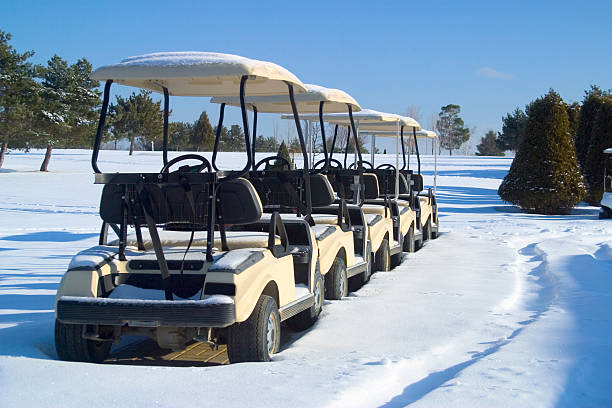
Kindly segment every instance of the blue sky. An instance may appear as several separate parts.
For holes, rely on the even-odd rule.
[[[476,128],[474,146],[488,129],[500,130],[502,116],[554,88],[567,101],[581,101],[585,90],[592,84],[612,89],[612,1],[420,1],[354,2],[312,1],[305,2],[259,1],[240,2],[222,1],[102,1],[19,1],[1,0],[0,5],[0,28],[13,34],[12,44],[20,51],[35,50],[34,62],[43,64],[55,53],[71,62],[85,56],[95,67],[116,62],[128,56],[161,51],[190,50],[226,52],[275,62],[289,69],[304,82],[343,89],[351,94],[363,107],[404,114],[409,106],[420,106],[422,126],[429,127],[442,106],[451,103],[460,105],[466,125]],[[174,120],[195,120],[203,108],[215,122],[218,111],[203,99],[171,101]],[[273,117],[265,117],[261,126],[262,132],[271,136]],[[239,122],[239,113],[233,111],[225,122]]]

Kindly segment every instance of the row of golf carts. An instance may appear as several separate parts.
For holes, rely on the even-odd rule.
[[[305,330],[317,320],[325,299],[340,299],[367,282],[373,271],[387,271],[401,262],[402,252],[413,252],[438,234],[438,212],[434,191],[424,189],[417,144],[418,171],[410,171],[405,142],[421,137],[436,138],[433,132],[423,130],[413,118],[363,109],[344,91],[303,84],[294,74],[275,64],[226,54],[199,52],[177,52],[136,56],[96,70],[91,78],[105,82],[103,105],[92,155],[95,183],[104,185],[100,205],[102,224],[98,245],[75,255],[61,282],[56,299],[55,344],[62,360],[98,362],[106,360],[112,344],[125,335],[147,336],[156,340],[160,347],[177,350],[196,340],[214,346],[226,344],[230,362],[266,361],[279,350],[281,322],[296,330]],[[105,173],[97,166],[112,83],[160,92],[164,98],[163,160],[157,173]],[[207,97],[220,106],[218,130],[222,129],[225,109],[229,106],[240,107],[246,147],[243,167],[230,170],[217,153],[221,132],[217,133],[211,160],[194,153],[167,159],[169,95]],[[257,113],[276,113],[295,122],[302,153],[298,170],[282,157],[274,156],[255,162]],[[380,136],[396,139],[395,164],[363,160],[358,135]],[[323,140],[323,159],[314,163],[302,131],[302,119],[320,123]],[[329,150],[326,123],[335,130]],[[345,143],[340,143],[339,132],[349,133]]]

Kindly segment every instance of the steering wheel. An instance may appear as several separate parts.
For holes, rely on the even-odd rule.
[[[376,169],[390,169],[395,171],[396,169],[396,167],[394,165],[387,163],[383,164],[382,164],[376,167]]]
[[[329,159],[330,167],[331,168],[337,168],[341,169],[343,167],[342,163],[339,160],[333,158]],[[314,164],[313,169],[317,169],[318,166],[326,162],[325,159],[323,159]],[[334,166],[331,165],[334,164]]]
[[[255,165],[254,170],[258,170],[259,168],[262,164],[266,164],[266,165],[273,160],[278,161],[276,160],[283,162],[280,164],[285,164],[289,170],[290,168],[291,170],[291,163],[286,159],[280,156],[270,156],[261,160]]]
[[[198,165],[187,166],[182,166],[174,172],[201,172],[205,167],[208,172],[212,172],[212,168],[210,162],[203,156],[196,154],[184,154],[186,155],[181,155],[171,160],[162,167],[159,173],[168,173],[170,167],[179,162],[186,160],[198,160],[202,163]]]
[[[362,160],[362,165],[366,165],[369,166],[369,169],[374,169],[373,165],[370,162]],[[356,167],[356,163],[354,162],[347,167],[350,169],[351,169]]]

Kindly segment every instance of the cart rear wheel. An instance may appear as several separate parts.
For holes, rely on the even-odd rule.
[[[100,363],[104,361],[108,356],[113,342],[108,341],[96,341],[83,338],[83,334],[86,329],[86,325],[76,324],[64,324],[56,319],[55,324],[55,345],[58,356],[61,360],[68,361]]]
[[[414,226],[411,226],[409,230],[404,238],[403,247],[404,252],[408,252],[411,253],[415,252],[415,243]]]

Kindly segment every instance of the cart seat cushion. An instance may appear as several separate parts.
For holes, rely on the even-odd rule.
[[[337,215],[327,214],[312,214],[312,217],[316,225],[338,225],[338,217]]]
[[[379,214],[365,214],[366,221],[368,225],[368,226],[372,226],[376,224],[380,221],[382,220],[382,216]]]
[[[365,215],[366,214],[378,214],[382,216],[386,215],[385,214],[385,211],[384,202],[379,205],[377,204],[366,204],[362,205],[362,209]]]
[[[314,234],[317,241],[321,241],[330,236],[336,231],[336,227],[329,225],[316,225],[312,227],[312,230]]]
[[[267,248],[268,242],[268,232],[236,231],[228,231],[226,234],[228,247],[230,250],[244,248]],[[189,243],[191,232],[187,231],[158,231],[162,247],[186,247]],[[198,232],[194,233],[194,237],[191,247],[206,247],[207,232]],[[152,244],[148,230],[143,229],[142,232],[145,249],[152,249]],[[130,247],[137,247],[137,239],[136,234],[129,234],[126,241],[126,245]],[[221,249],[221,238],[219,232],[215,232],[214,246]],[[115,240],[108,245],[118,245],[119,241]],[[280,245],[280,238],[276,236],[276,245]]]
[[[411,174],[412,187],[414,191],[419,192],[423,190],[424,188],[424,180],[422,174],[418,174],[412,173],[414,174]]]

